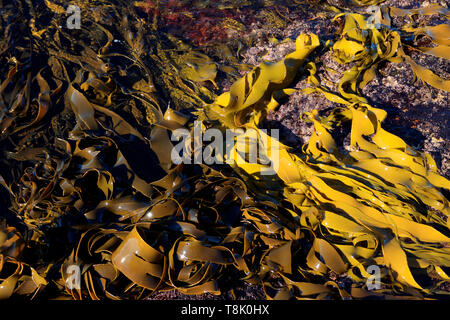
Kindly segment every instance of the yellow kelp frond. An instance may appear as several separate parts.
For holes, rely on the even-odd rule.
[[[253,122],[258,123],[260,118],[266,111],[266,106],[273,98],[273,94],[278,90],[285,88],[293,79],[299,68],[306,58],[315,48],[319,46],[319,38],[315,35],[309,35],[301,34],[296,41],[296,51],[289,54],[281,61],[276,63],[263,62],[260,66],[256,68],[234,83],[229,92],[223,93],[213,104],[206,106],[205,112],[208,119],[213,120],[219,120],[225,126],[231,128],[239,127],[249,122]]]
[[[423,26],[413,27],[412,24],[414,20],[413,15],[444,15],[447,19],[450,18],[449,9],[436,4],[430,4],[430,5],[422,8],[414,9],[400,9],[393,7],[389,7],[391,16],[399,16],[401,17],[408,16],[410,20],[410,23],[402,27],[401,30],[408,33],[412,33],[415,39],[419,36],[425,36],[433,42],[434,46],[428,47],[422,47],[416,48],[425,53],[439,57],[450,59],[450,40],[449,36],[450,32],[450,26],[445,23],[433,26]]]
[[[178,62],[182,67],[180,73],[182,77],[193,81],[198,82],[210,81],[214,83],[216,77],[217,71],[217,67],[215,63],[207,56],[203,54],[196,52],[190,52],[180,57]]]
[[[367,103],[366,99],[362,97],[360,91],[366,84],[372,80],[375,75],[375,69],[379,63],[386,60],[391,61],[397,58],[398,49],[401,44],[400,39],[400,35],[396,32],[392,32],[385,27],[378,29],[374,28],[368,21],[366,16],[360,14],[346,13],[344,14],[338,14],[334,19],[344,19],[342,31],[338,40],[333,44],[332,49],[334,58],[341,64],[354,63],[354,66],[344,73],[339,83],[338,88],[340,95],[347,101],[353,103],[360,102]],[[328,98],[332,98],[332,95],[326,94],[327,89],[317,85],[317,90],[325,94]],[[311,73],[310,84],[318,83],[318,80],[314,80],[314,73]],[[390,23],[384,18],[380,20],[384,23]]]
[[[401,139],[381,128],[388,112],[368,105],[359,94],[359,89],[368,82],[367,69],[374,69],[378,62],[400,55],[408,59],[400,49],[400,34],[386,30],[368,29],[364,15],[348,14],[345,18],[344,33],[332,48],[337,58],[344,63],[357,61],[357,65],[344,75],[339,89],[346,107],[334,110],[326,117],[321,117],[316,110],[305,114],[306,119],[314,124],[314,132],[301,154],[297,154],[256,126],[253,117],[243,117],[241,111],[260,102],[258,112],[263,113],[265,95],[273,94],[268,79],[261,76],[268,69],[265,63],[235,83],[229,92],[222,94],[211,107],[220,112],[222,124],[229,128],[241,126],[258,131],[248,145],[237,143],[232,151],[238,160],[233,166],[238,173],[247,178],[249,187],[255,191],[265,189],[266,196],[279,197],[281,188],[286,201],[293,206],[292,217],[314,237],[313,244],[306,259],[306,265],[298,265],[298,274],[291,269],[282,268],[278,272],[290,289],[276,288],[265,282],[266,294],[276,299],[292,296],[322,298],[330,294],[327,288],[319,285],[310,288],[299,279],[313,275],[325,275],[331,271],[340,274],[345,273],[357,283],[369,279],[368,267],[375,264],[382,269],[384,288],[368,293],[364,287],[355,287],[350,293],[339,289],[341,297],[380,295],[394,297],[398,288],[417,297],[423,294],[433,294],[435,288],[422,286],[415,277],[426,270],[427,276],[437,273],[442,281],[448,277],[442,269],[449,266],[449,200],[442,194],[443,189],[450,190],[450,182],[439,174],[435,163],[430,156],[414,150]],[[269,166],[258,163],[249,163],[245,157],[257,149],[258,139],[271,142],[265,144],[264,156],[268,157],[276,176],[267,176],[261,173]],[[350,123],[350,139],[349,152],[343,155],[331,132],[344,123]],[[318,85],[314,64],[310,63],[305,70],[310,71],[310,83]],[[290,77],[277,81],[278,91],[288,86]],[[281,263],[282,259],[274,254],[267,259],[273,263]],[[351,82],[352,92],[343,91],[344,82]],[[328,91],[328,97],[335,100],[342,99]],[[252,82],[254,72],[259,72],[257,80]],[[286,244],[276,249],[289,251]]]
[[[352,13],[340,13],[333,19],[343,19],[343,26],[339,38],[332,46],[333,57],[341,64],[355,64],[344,73],[339,82],[338,87],[340,97],[334,94],[323,86],[319,85],[319,81],[315,76],[315,67],[309,70],[310,74],[309,83],[313,85],[315,89],[308,88],[305,92],[319,91],[332,101],[342,103],[368,103],[361,93],[362,88],[374,78],[377,66],[383,61],[408,63],[416,76],[433,87],[450,92],[450,80],[445,80],[427,69],[417,64],[403,49],[404,38],[410,37],[411,32],[415,37],[422,34],[428,35],[436,45],[435,47],[420,48],[423,52],[445,58],[449,57],[448,49],[450,29],[449,25],[443,24],[435,26],[414,28],[406,26],[400,32],[390,29],[390,20],[385,7],[377,12],[380,24],[374,25],[367,15]]]
[[[450,25],[446,24],[439,24],[441,25],[434,26],[420,27],[414,28],[407,26],[401,29],[405,31],[413,33],[415,37],[422,35],[427,36],[436,46],[430,47],[420,47],[419,49],[424,52],[435,56],[450,59]]]
[[[405,9],[393,7],[389,7],[389,8],[391,15],[398,16],[410,16],[419,14],[420,15],[429,15],[440,14],[445,15],[448,19],[449,9],[440,5],[436,3],[432,3],[427,6],[415,9]]]

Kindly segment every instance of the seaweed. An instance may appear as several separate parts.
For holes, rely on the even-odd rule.
[[[252,12],[258,7],[269,22],[286,26],[285,13],[294,7],[308,8],[310,4],[302,1],[262,2],[253,7],[249,1],[143,1],[130,6],[126,1],[77,1],[85,19],[81,30],[62,28],[67,15],[64,1],[2,1],[0,56],[0,148],[3,152],[0,170],[0,189],[10,207],[1,208],[0,239],[0,300],[21,296],[27,299],[151,299],[159,292],[173,290],[190,295],[209,293],[218,295],[230,289],[225,279],[232,275],[239,282],[262,286],[267,299],[361,299],[365,298],[402,299],[438,298],[449,293],[440,289],[440,284],[449,281],[449,181],[439,174],[435,160],[382,127],[389,113],[371,105],[361,93],[382,62],[408,62],[417,78],[441,90],[450,91],[449,82],[414,62],[405,47],[448,59],[448,25],[392,27],[391,17],[438,14],[448,18],[448,9],[435,5],[422,9],[400,9],[383,6],[377,13],[379,23],[373,24],[373,16],[336,5],[333,0],[320,3],[342,26],[334,39],[325,41],[314,34],[300,34],[295,41],[296,49],[276,63],[263,62],[252,70],[240,63],[239,50],[224,34],[218,34],[214,41],[205,33],[189,42],[190,29],[176,35],[170,27],[194,20],[197,28],[207,28],[208,16],[221,15],[220,29],[245,30],[247,21],[239,15],[239,10]],[[313,136],[297,151],[269,135],[262,125],[267,113],[297,89],[290,87],[298,76],[307,77],[310,86],[302,91],[309,94],[318,93],[340,105],[324,115],[316,110],[303,114],[302,119],[315,125]],[[182,128],[192,132],[198,120],[204,121],[201,130],[253,129],[257,138],[248,144],[238,139],[231,152],[239,161],[222,165],[172,163],[173,131]],[[338,63],[351,66],[339,81],[337,93],[318,79],[314,58],[319,50],[329,50]],[[347,125],[350,129],[350,150],[346,154],[331,132]],[[261,156],[270,160],[271,165],[246,161],[249,150],[254,150],[256,141],[264,141]],[[380,269],[381,285],[375,289],[367,287],[373,264]],[[414,47],[414,38],[428,37],[433,47]],[[234,83],[224,93],[217,80],[221,75]],[[351,279],[351,286],[344,286],[329,274]],[[383,1],[351,1],[356,7],[377,4]],[[274,175],[261,174],[273,168]],[[79,283],[72,283],[78,271]]]

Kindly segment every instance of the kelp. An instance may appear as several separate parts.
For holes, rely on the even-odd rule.
[[[344,21],[340,37],[332,46],[333,57],[341,64],[354,63],[352,67],[344,73],[338,85],[339,96],[331,94],[330,90],[319,85],[319,81],[315,76],[316,67],[311,65],[309,82],[313,85],[317,85],[316,90],[323,93],[331,100],[340,103],[367,103],[366,99],[361,95],[361,89],[374,78],[377,66],[384,61],[399,63],[404,62],[408,63],[415,76],[426,83],[441,90],[450,91],[450,82],[441,78],[429,70],[416,63],[403,49],[405,40],[412,33],[416,36],[425,32],[437,46],[435,47],[421,48],[424,52],[445,58],[447,35],[448,25],[444,24],[432,27],[422,27],[418,28],[402,27],[403,34],[390,28],[390,18],[385,7],[377,13],[380,23],[377,29],[368,23],[367,16],[351,13],[343,13],[336,15],[334,19],[344,18]],[[435,12],[439,12],[439,8],[435,8]],[[311,92],[312,88],[305,91]]]
[[[325,94],[330,100],[345,104],[345,108],[334,110],[327,118],[320,118],[316,111],[306,115],[314,125],[314,132],[308,143],[303,146],[304,155],[291,154],[280,142],[275,148],[281,150],[277,175],[280,180],[278,186],[284,186],[286,196],[292,204],[303,212],[314,212],[314,220],[304,220],[305,226],[323,239],[316,239],[314,243],[322,243],[308,253],[310,272],[324,275],[329,270],[340,274],[347,270],[348,275],[358,282],[368,277],[363,262],[373,259],[390,269],[397,285],[421,290],[426,293],[431,293],[416,282],[410,269],[410,265],[430,271],[448,267],[448,232],[438,230],[448,230],[449,202],[440,190],[450,188],[450,182],[438,174],[434,160],[430,156],[416,152],[401,139],[383,129],[381,124],[388,114],[383,110],[371,107],[360,94],[359,89],[372,80],[376,64],[384,59],[398,61],[399,56],[410,63],[413,71],[423,80],[440,89],[450,91],[448,84],[430,71],[420,72],[416,64],[400,48],[400,35],[395,33],[382,35],[377,28],[368,29],[363,15],[343,14],[345,19],[341,37],[331,48],[340,63],[362,61],[345,73],[339,84],[339,95],[332,94],[329,90],[321,88],[314,74],[315,66],[310,64],[310,83],[317,84],[316,90]],[[232,88],[206,110],[217,113],[221,109],[220,123],[230,128],[237,126],[254,126],[254,120],[242,121],[239,106],[245,107],[246,98],[252,102],[251,95],[260,97],[264,94],[274,94],[266,88],[270,85],[269,72],[264,63],[244,78],[246,89],[238,92]],[[346,122],[351,123],[349,156],[342,155],[330,132],[336,127]],[[251,177],[260,172],[263,165],[245,163],[236,165]],[[359,240],[348,242],[351,234],[358,229],[368,247],[358,246]],[[273,181],[268,182],[265,176],[257,176],[258,188],[274,187]],[[434,256],[433,262],[423,260],[424,243],[435,243],[426,256]],[[333,223],[322,218],[330,215],[339,218]],[[267,97],[262,105],[268,110],[271,106]],[[431,221],[442,228],[436,228],[426,225]],[[443,34],[437,33],[433,39],[444,39]],[[355,223],[349,230],[345,226],[348,222]],[[343,257],[347,259],[348,267],[344,267],[345,263]],[[272,156],[272,163],[279,160]],[[350,93],[343,88],[352,88]],[[356,250],[366,251],[363,255]],[[445,274],[442,281],[449,279]],[[320,255],[322,259],[318,260],[316,255]],[[278,143],[272,139],[271,144]],[[243,155],[240,160],[245,162]]]
[[[264,117],[264,112],[268,109],[264,107],[270,100],[272,110],[277,106],[276,97],[272,96],[272,92],[284,87],[291,82],[298,69],[305,59],[319,44],[319,39],[314,34],[313,36],[301,35],[296,41],[296,51],[288,55],[281,61],[274,64],[265,62],[255,69],[251,71],[232,85],[230,91],[226,92],[219,96],[215,102],[206,108],[206,118],[210,120],[219,120],[225,126],[229,128],[239,127],[248,122],[254,122],[259,123],[258,119]],[[249,113],[253,119],[248,119]]]
[[[391,15],[448,14],[444,8],[402,10],[383,7],[380,12],[381,25],[370,25],[367,14],[337,12],[335,19],[344,21],[335,42],[324,43],[314,34],[301,34],[296,40],[296,50],[277,63],[264,62],[231,84],[230,90],[218,96],[217,73],[229,71],[228,78],[234,80],[239,68],[235,53],[222,54],[220,64],[206,53],[171,35],[161,32],[130,9],[112,5],[93,15],[77,36],[53,24],[44,27],[45,15],[38,16],[30,1],[20,2],[14,9],[30,17],[29,32],[19,46],[11,45],[10,38],[24,31],[15,25],[1,29],[5,36],[0,48],[11,55],[0,88],[0,130],[2,147],[9,146],[4,163],[16,164],[10,171],[1,166],[0,187],[10,198],[9,212],[17,219],[0,223],[0,300],[12,297],[64,299],[151,299],[156,293],[173,290],[186,294],[225,293],[241,282],[262,286],[267,299],[412,299],[437,298],[449,294],[438,287],[449,279],[450,258],[448,180],[441,176],[431,155],[419,152],[382,127],[388,112],[370,105],[361,93],[382,61],[407,62],[418,78],[437,88],[449,91],[448,82],[416,63],[403,50],[411,45],[410,37],[428,35],[437,46],[418,50],[446,58],[446,26],[390,28]],[[299,74],[308,77],[307,93],[318,92],[341,105],[324,115],[315,110],[301,116],[315,127],[309,142],[296,151],[268,134],[262,125],[267,112],[278,107],[282,99],[298,90],[289,87]],[[203,128],[256,130],[256,138],[249,147],[238,140],[231,151],[240,161],[227,165],[173,164],[170,156],[173,146],[170,133],[179,128],[193,129],[193,120],[203,120]],[[340,64],[355,64],[343,76],[335,93],[316,77],[315,52],[328,48]],[[247,162],[246,152],[255,149],[255,141],[264,141],[260,157],[270,159],[270,164]],[[349,126],[350,144],[347,153],[333,136],[334,129]],[[368,288],[369,266],[380,267],[381,285],[378,289]],[[57,1],[45,1],[48,17],[64,13],[63,5]],[[194,2],[194,6],[235,8],[246,3]],[[79,270],[79,286],[73,286],[74,270]],[[118,28],[106,24],[108,13],[117,23]],[[375,4],[381,1],[352,1],[359,5]],[[351,279],[351,285],[344,285],[335,277]],[[88,2],[81,2],[82,11],[91,8]],[[76,38],[89,38],[90,45]]]

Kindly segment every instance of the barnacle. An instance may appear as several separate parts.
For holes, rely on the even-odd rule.
[[[384,61],[408,63],[416,77],[436,88],[450,92],[449,81],[422,67],[407,54],[412,38],[426,35],[435,46],[416,48],[427,54],[448,58],[448,25],[391,28],[390,17],[437,14],[448,18],[448,9],[436,5],[419,9],[380,8],[379,25],[372,24],[367,14],[342,11],[336,6],[334,20],[342,20],[342,29],[333,41],[323,42],[316,34],[299,34],[295,50],[276,63],[263,62],[235,81],[227,92],[219,94],[216,82],[220,72],[229,72],[228,79],[237,79],[237,70],[246,70],[230,47],[221,44],[220,63],[204,51],[145,22],[132,8],[107,4],[83,32],[73,34],[53,23],[44,27],[30,1],[8,10],[33,17],[27,26],[0,27],[5,36],[0,45],[1,60],[6,62],[0,88],[0,142],[6,156],[0,169],[0,190],[11,205],[0,224],[0,300],[19,295],[34,299],[44,290],[47,297],[80,299],[151,299],[155,293],[173,290],[186,294],[221,293],[230,289],[229,276],[239,281],[262,286],[267,299],[339,299],[376,297],[388,299],[434,298],[449,294],[438,287],[449,280],[450,257],[448,180],[440,174],[432,156],[419,151],[383,127],[389,113],[371,105],[362,94],[363,87],[373,79],[378,66]],[[299,149],[293,149],[268,133],[263,123],[267,113],[280,105],[281,100],[299,90],[290,87],[298,75],[307,77],[310,86],[302,92],[319,93],[340,105],[326,114],[314,110],[301,117],[315,126],[311,139]],[[240,160],[223,166],[200,164],[172,164],[172,131],[182,128],[194,131],[193,120],[204,120],[201,129],[252,129],[256,136],[239,133],[230,154]],[[319,50],[329,50],[339,64],[353,64],[338,82],[337,93],[320,81],[314,57]],[[186,9],[176,2],[164,3],[176,13],[168,13],[148,1],[133,4],[167,20]],[[246,7],[248,1],[192,2],[194,8],[224,10]],[[382,286],[375,290],[367,288],[368,266],[379,266]],[[334,130],[348,126],[350,141],[347,153],[333,134]],[[63,10],[63,2],[46,0],[47,14],[55,19]],[[330,272],[352,279],[352,287],[344,287],[329,277]],[[117,22],[119,32],[113,32],[99,22],[107,15]],[[31,31],[17,46],[9,40],[23,31],[26,27]],[[262,141],[262,148],[257,163],[246,160]],[[71,285],[73,266],[80,270],[80,286]],[[353,1],[356,5],[372,5],[383,1]],[[90,8],[88,1],[81,1],[82,11]],[[436,281],[425,284],[423,277]],[[274,18],[273,7],[266,12]]]

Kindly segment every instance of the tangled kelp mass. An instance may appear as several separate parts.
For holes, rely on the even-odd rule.
[[[0,254],[0,298],[150,299],[158,293],[173,290],[187,295],[232,293],[240,282],[262,287],[267,299],[332,299],[367,298],[408,299],[441,298],[449,295],[442,285],[450,280],[449,181],[439,174],[437,164],[429,154],[419,152],[382,127],[388,113],[372,106],[361,90],[374,78],[379,65],[385,62],[407,63],[419,80],[442,91],[450,91],[450,82],[415,62],[406,51],[418,37],[427,37],[430,45],[413,49],[448,59],[449,24],[415,25],[418,16],[437,15],[447,20],[449,9],[435,4],[421,9],[401,9],[385,6],[371,15],[364,8],[383,1],[260,1],[144,1],[131,4],[124,1],[79,1],[71,3],[80,7],[83,18],[80,30],[66,28],[66,1],[23,1],[1,1],[0,94],[1,197]],[[276,162],[273,146],[278,150],[279,162],[274,175],[261,175],[267,165],[247,163],[237,143],[234,151],[243,161],[231,165],[173,164],[171,160],[171,133],[178,128],[193,129],[194,120],[203,120],[203,129],[254,129],[268,144],[265,156]],[[253,16],[260,16],[280,27],[286,24],[284,11],[313,9],[328,15],[340,27],[333,39],[322,39],[314,34],[300,34],[295,41],[295,50],[276,63],[263,62],[255,68],[241,63],[239,52],[256,39],[229,39],[229,34],[218,31],[243,32]],[[340,106],[326,112],[312,111],[302,115],[302,121],[314,123],[314,134],[299,151],[271,137],[263,129],[265,116],[298,90],[290,87],[297,77],[306,77],[309,87],[302,92],[321,95]],[[317,76],[317,54],[328,50],[338,63],[349,66],[334,90]],[[382,284],[377,288],[368,288],[369,266],[379,266]],[[72,286],[73,266],[80,267],[81,287]],[[347,149],[336,136],[338,131],[346,131],[351,140]],[[394,16],[406,19],[401,29],[390,25]],[[234,83],[224,92],[218,80]],[[220,21],[213,25],[208,16]]]

